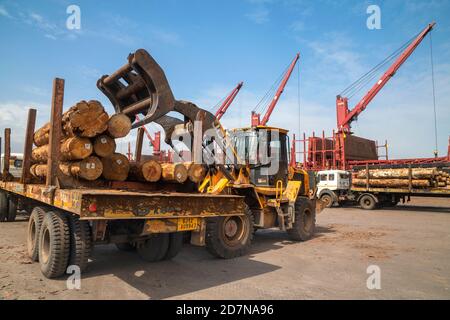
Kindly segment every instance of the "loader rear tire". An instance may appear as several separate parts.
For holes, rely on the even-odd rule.
[[[250,247],[254,232],[254,216],[248,207],[246,207],[244,216],[222,216],[208,219],[206,229],[206,249],[213,255],[220,258],[229,259],[245,255],[248,251]]]
[[[295,204],[295,221],[292,229],[288,229],[287,232],[290,238],[295,241],[304,241],[309,240],[313,236],[315,231],[315,227],[316,217],[314,204],[309,199],[299,197]]]
[[[169,246],[166,255],[165,254],[164,260],[169,260],[175,257],[181,250],[183,245],[183,241],[184,233],[182,232],[177,232],[173,233],[169,233]]]
[[[32,211],[28,222],[27,245],[27,251],[28,255],[33,262],[39,261],[39,237],[42,224],[44,218],[45,212],[44,208],[37,206]]]
[[[14,197],[9,197],[8,202],[8,212],[7,219],[6,217],[7,222],[14,222],[16,218],[17,214],[18,204],[18,199]]]
[[[64,213],[54,211],[50,211],[45,214],[40,232],[39,241],[39,260],[41,271],[45,277],[50,279],[59,277],[65,274],[69,259],[70,243],[70,231],[68,219]]]
[[[87,267],[92,248],[92,242],[91,229],[88,221],[82,221],[76,216],[69,216],[70,238],[70,248],[69,261],[68,266],[75,265],[79,267],[81,272],[85,271]]]
[[[129,252],[134,251],[136,250],[136,246],[132,243],[130,242],[126,242],[128,243],[117,243],[115,244],[117,248],[121,251]]]
[[[7,193],[2,191],[0,191],[0,222],[2,222],[6,221],[8,214],[8,200]]]
[[[155,262],[163,260],[168,251],[169,245],[169,234],[165,233],[156,234],[152,235],[146,240],[141,243],[138,243],[137,248],[137,252],[140,257],[144,260],[150,262]]]

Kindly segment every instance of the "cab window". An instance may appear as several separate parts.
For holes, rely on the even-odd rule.
[[[335,175],[333,174],[329,174],[329,181],[334,181],[335,179]]]
[[[327,178],[327,174],[321,174],[320,177],[320,181],[327,181],[328,179]]]

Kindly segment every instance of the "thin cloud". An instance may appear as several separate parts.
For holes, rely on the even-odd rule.
[[[12,17],[6,9],[2,6],[0,6],[0,16],[3,16],[8,18],[12,18]]]
[[[248,19],[257,24],[263,24],[269,21],[269,10],[266,8],[257,8],[252,12],[245,15]]]

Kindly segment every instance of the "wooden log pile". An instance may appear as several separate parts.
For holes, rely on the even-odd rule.
[[[369,187],[403,188],[407,188],[411,185],[412,188],[450,188],[450,174],[437,168],[396,168],[390,169],[369,169]],[[353,174],[352,183],[354,186],[361,187],[367,186],[367,169],[357,171]]]

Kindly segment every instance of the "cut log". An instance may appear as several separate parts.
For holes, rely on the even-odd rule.
[[[116,148],[116,144],[114,139],[107,135],[101,135],[95,138],[93,146],[95,154],[101,157],[108,157],[114,154]]]
[[[202,182],[206,175],[206,170],[205,166],[201,164],[191,163],[184,163],[184,165],[188,171],[188,176],[191,181],[195,183],[197,183]]]
[[[101,159],[103,166],[103,170],[102,174],[104,178],[108,180],[119,181],[124,181],[127,179],[130,168],[129,160],[125,155],[118,153],[114,153],[112,156],[103,158]]]
[[[158,162],[153,160],[150,160],[145,162],[137,164],[132,164],[130,167],[129,177],[134,180],[141,181],[155,182],[160,180],[162,172],[161,166]]]
[[[80,161],[70,162],[64,162],[60,164],[60,170],[66,175],[75,177],[80,178],[91,181],[98,179],[101,175],[103,171],[103,165],[99,158],[94,156],[91,156],[87,158]]]
[[[108,122],[108,133],[114,138],[119,138],[124,137],[130,132],[132,124],[130,118],[127,116],[123,114],[116,114],[112,116],[111,117]]]
[[[369,186],[372,187],[408,187],[409,185],[409,180],[407,179],[370,179],[369,182]],[[411,180],[413,188],[414,187],[430,187],[430,182],[429,180],[421,179],[414,179],[412,180]],[[352,181],[353,185],[358,186],[366,186],[366,179],[353,179]]]
[[[93,150],[92,144],[88,138],[72,137],[66,139],[62,141],[61,146],[61,158],[63,161],[72,160],[80,160],[84,159],[88,157],[92,154]],[[45,145],[44,146],[38,147],[32,150],[32,160],[36,162],[46,162],[48,158],[49,145]]]
[[[45,178],[47,174],[47,165],[45,164],[34,164],[30,167],[30,171],[31,175],[37,178]]]
[[[173,182],[184,183],[187,179],[188,177],[188,173],[186,167],[181,163],[173,164],[175,163],[163,163],[161,164],[162,172],[162,180],[169,182]]]
[[[405,179],[409,178],[409,168],[401,168],[399,169],[375,169],[369,170],[370,174],[370,178],[381,179]],[[412,179],[430,179],[437,176],[438,172],[436,168],[411,168],[412,175]],[[368,176],[365,168],[357,173],[357,179],[364,179]]]
[[[100,102],[94,100],[88,101],[90,102],[81,101],[64,112],[62,119],[63,133],[66,137],[78,136],[83,137],[93,137],[106,131],[109,117]],[[37,147],[48,144],[49,140],[50,123],[49,122],[35,132],[34,137],[34,142]]]

